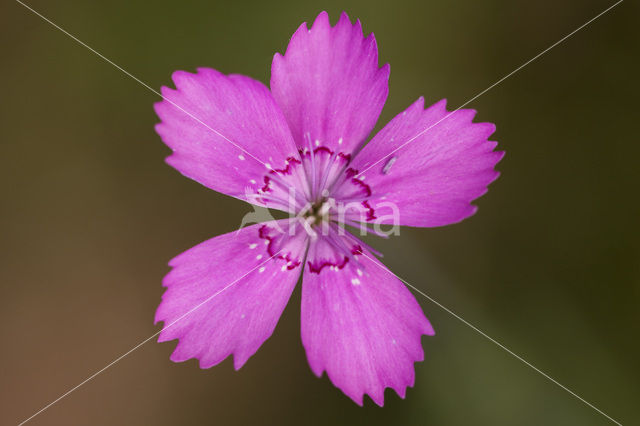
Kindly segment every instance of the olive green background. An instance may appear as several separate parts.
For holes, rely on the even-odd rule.
[[[638,59],[638,3],[627,0],[469,105],[479,111],[477,120],[497,123],[495,138],[508,153],[499,165],[502,175],[479,201],[479,213],[460,224],[436,229],[404,229],[396,239],[371,241],[393,271],[625,425],[639,424],[640,250]],[[160,329],[152,323],[169,259],[201,241],[236,228],[250,207],[186,179],[162,162],[169,152],[154,132],[153,104],[160,98],[17,3],[7,0],[0,7],[1,60],[0,275],[0,424],[17,424]],[[445,97],[454,109],[609,6],[614,1],[329,1],[325,2],[203,1],[31,1],[29,5],[155,89],[170,82],[171,71],[207,66],[268,81],[272,54],[283,50],[297,26],[327,9],[334,23],[343,8],[377,36],[381,61],[391,63],[390,95],[377,128],[423,94],[428,104]],[[360,409],[324,378],[317,379],[308,367],[299,337],[299,287],[272,337],[238,373],[229,360],[206,371],[192,361],[176,365],[168,360],[175,343],[157,344],[154,338],[31,421],[35,425],[242,425],[264,424],[585,425],[611,424],[605,418],[422,296],[416,295],[438,335],[422,339],[427,360],[416,365],[417,384],[403,401],[388,389],[384,409],[369,401]]]

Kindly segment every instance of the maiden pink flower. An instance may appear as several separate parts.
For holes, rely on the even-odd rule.
[[[163,284],[167,288],[154,320],[165,322],[158,341],[180,340],[170,359],[177,362],[196,357],[202,369],[212,367],[232,354],[235,368],[239,370],[271,334],[301,274],[302,280],[301,335],[311,369],[319,377],[325,371],[332,382],[359,405],[366,393],[379,405],[383,405],[385,387],[391,387],[403,398],[407,388],[414,385],[414,363],[424,359],[420,336],[435,334],[432,327],[408,289],[372,255],[367,246],[339,226],[341,222],[381,223],[425,227],[448,225],[470,217],[477,209],[469,203],[485,193],[488,185],[499,176],[494,167],[504,153],[493,151],[497,144],[487,140],[496,128],[491,123],[473,123],[474,110],[447,111],[443,100],[425,109],[422,97],[391,121],[365,145],[365,140],[377,121],[388,94],[389,65],[379,68],[374,34],[364,37],[359,20],[353,25],[345,13],[332,28],[327,14],[321,12],[310,30],[304,22],[294,34],[284,55],[274,55],[270,90],[261,83],[243,75],[224,75],[212,69],[201,68],[194,74],[178,71],[172,75],[177,90],[162,87],[163,100],[154,106],[161,121],[155,129],[173,152],[166,161],[181,173],[214,190],[257,205],[294,213],[296,217],[254,225],[204,242],[174,258]],[[337,205],[350,206],[341,212]]]

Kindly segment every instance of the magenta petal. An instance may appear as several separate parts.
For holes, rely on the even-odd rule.
[[[385,102],[388,92],[389,66],[378,67],[377,45],[373,33],[365,38],[359,20],[353,25],[344,12],[335,26],[331,27],[327,13],[323,11],[316,19],[310,30],[304,22],[292,37],[284,56],[276,53],[272,65],[271,89],[276,100],[283,111],[298,147],[306,147],[320,145],[347,153],[354,151],[365,139],[375,124]]]
[[[160,342],[179,339],[179,343],[170,358],[177,363],[194,357],[199,360],[201,368],[208,368],[223,361],[229,354],[234,354],[234,367],[238,370],[272,333],[300,275],[302,256],[306,247],[306,234],[297,231],[296,236],[289,236],[288,219],[252,226],[208,240],[174,258],[169,264],[173,268],[163,281],[166,290],[155,316],[155,322],[164,321],[164,327],[159,337]]]
[[[433,329],[413,296],[399,280],[352,238],[342,237],[343,242],[351,252],[350,259],[345,262],[343,250],[335,250],[336,243],[324,236],[311,243],[303,279],[301,325],[302,340],[312,370],[319,377],[325,370],[332,383],[361,406],[366,393],[381,407],[384,401],[384,388],[391,387],[403,398],[407,388],[414,385],[414,362],[423,360],[421,335],[434,335]]]
[[[256,194],[265,183],[264,178],[270,167],[277,169],[286,167],[288,157],[297,156],[297,150],[283,115],[269,91],[262,83],[241,75],[224,75],[212,69],[200,68],[196,74],[180,71],[175,72],[172,77],[177,89],[162,88],[163,101],[155,104],[155,109],[162,122],[155,127],[162,139],[174,152],[166,161],[183,174],[216,191],[242,199],[247,201],[246,193]]]
[[[448,113],[445,99],[424,110],[424,99],[420,98],[405,111],[398,115],[379,132],[363,149],[354,160],[351,166],[369,187],[372,193],[368,203],[377,218],[384,217],[379,223],[392,223],[391,203],[399,209],[399,224],[404,225],[426,227],[441,226],[457,222],[473,214],[477,210],[470,202],[486,193],[488,185],[500,175],[493,167],[503,158],[504,152],[493,151],[497,143],[487,139],[495,130],[493,123],[473,123],[474,110],[466,109]],[[356,190],[353,184],[346,182],[341,190],[346,194]],[[413,141],[407,142],[419,134]]]

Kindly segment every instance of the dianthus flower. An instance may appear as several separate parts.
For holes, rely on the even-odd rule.
[[[171,270],[162,282],[166,289],[154,318],[165,323],[158,341],[180,340],[170,358],[177,362],[197,358],[201,368],[208,368],[233,355],[234,368],[239,369],[272,334],[294,288],[302,274],[301,337],[312,371],[319,377],[326,371],[331,382],[360,405],[365,393],[382,406],[385,388],[391,387],[402,397],[415,380],[414,362],[424,360],[421,337],[435,332],[408,288],[372,255],[372,250],[344,228],[343,224],[390,225],[433,227],[455,223],[472,215],[477,209],[469,203],[485,193],[488,185],[499,176],[494,167],[504,153],[493,151],[497,144],[487,139],[496,130],[492,123],[473,123],[474,110],[447,111],[444,100],[426,108],[421,97],[365,144],[388,96],[389,65],[379,67],[376,41],[373,34],[364,37],[359,20],[354,25],[345,13],[332,28],[327,14],[322,12],[309,30],[304,22],[293,35],[284,55],[276,54],[273,60],[270,90],[261,83],[243,75],[225,75],[213,69],[201,68],[194,74],[177,70],[172,77],[176,89],[162,88],[163,101],[154,106],[161,121],[155,129],[173,152],[166,161],[186,176],[214,190],[256,205],[292,213],[289,218],[249,226],[201,243],[170,261]]]

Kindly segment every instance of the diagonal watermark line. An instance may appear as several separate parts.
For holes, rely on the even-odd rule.
[[[77,385],[73,387],[63,394],[17,425],[22,426],[79,388],[90,381],[103,372],[151,340],[158,336],[161,332],[170,328],[187,316],[194,312],[217,296],[222,293],[242,279],[274,258],[284,250],[282,249],[238,278],[221,289],[190,310],[162,328],[161,330],[148,337],[114,360],[88,377]]]
[[[574,30],[539,53],[509,73],[504,76],[494,83],[471,98],[436,122],[414,136],[386,155],[368,166],[358,173],[358,176],[362,176],[365,172],[374,166],[395,153],[425,133],[432,128],[472,102],[510,77],[566,40],[611,10],[618,5],[623,2],[623,0],[619,0]]]
[[[374,264],[388,273],[394,276],[406,285],[436,305],[440,308],[496,345],[538,373],[576,398],[615,424],[622,426],[620,423],[592,404],[532,364],[478,328],[445,306],[385,267],[380,264],[366,253],[362,252],[365,258],[369,259]]]
[[[165,97],[159,92],[117,64],[59,26],[26,4],[19,0],[15,1],[51,25],[81,45],[86,48],[117,69],[169,103],[217,135],[233,145],[241,151],[267,167],[266,163],[261,160],[236,143],[195,116],[169,99]]]

